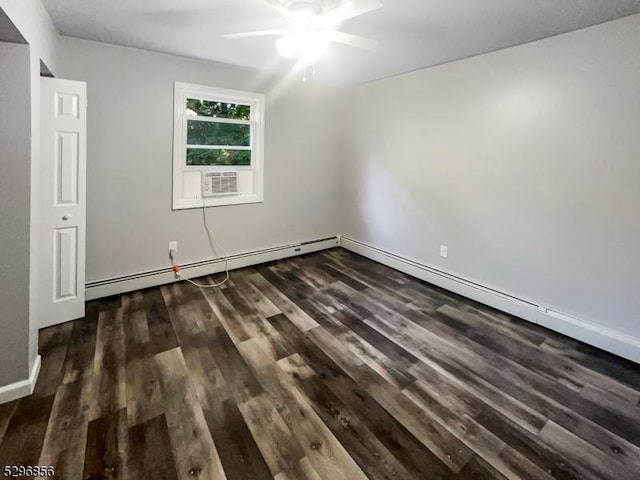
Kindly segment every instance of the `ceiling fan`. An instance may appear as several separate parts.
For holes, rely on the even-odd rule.
[[[229,39],[237,39],[264,36],[281,36],[276,42],[276,47],[281,56],[290,59],[299,60],[305,63],[313,63],[319,59],[327,48],[330,42],[334,42],[365,49],[371,48],[376,44],[375,40],[335,30],[338,25],[344,21],[364,14],[382,7],[381,0],[344,0],[337,6],[333,8],[328,8],[325,0],[264,0],[271,6],[281,13],[290,25],[290,28],[247,32],[223,35]]]

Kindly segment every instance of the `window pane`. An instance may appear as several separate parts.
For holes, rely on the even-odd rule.
[[[187,145],[209,145],[232,146],[251,146],[251,126],[242,124],[216,123],[194,120],[189,120],[187,128]]]
[[[237,104],[188,98],[186,102],[187,115],[192,116],[200,116],[224,118],[243,120],[250,120],[251,108],[249,105]]]
[[[206,149],[187,148],[186,164],[189,166],[204,166],[219,165],[242,166],[251,166],[251,150]]]

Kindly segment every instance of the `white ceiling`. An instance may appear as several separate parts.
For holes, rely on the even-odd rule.
[[[524,43],[582,28],[640,12],[640,0],[383,0],[383,8],[344,22],[339,30],[368,37],[378,41],[377,47],[367,51],[337,44],[333,45],[317,66],[316,82],[329,85],[349,85],[385,77]],[[284,18],[264,0],[42,0],[60,33],[65,35],[143,49],[215,61],[277,73],[285,73],[292,68],[292,62],[279,58],[274,47],[275,36],[232,40],[221,38],[223,34],[288,27]],[[341,0],[324,0],[332,5]]]

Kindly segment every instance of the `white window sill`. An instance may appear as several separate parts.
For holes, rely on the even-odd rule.
[[[252,194],[250,195],[239,195],[215,197],[208,197],[204,199],[204,206],[202,199],[182,199],[174,200],[173,206],[173,210],[191,209],[195,208],[210,207],[225,206],[246,204],[261,203],[264,201],[262,195]]]

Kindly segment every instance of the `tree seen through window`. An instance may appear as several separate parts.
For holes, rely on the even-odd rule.
[[[251,107],[247,105],[196,99],[187,99],[186,103],[187,111],[187,147],[186,163],[190,166],[224,165],[243,166],[251,166],[251,126],[248,122],[251,117]],[[226,119],[220,122],[197,119],[196,117],[204,117]]]

